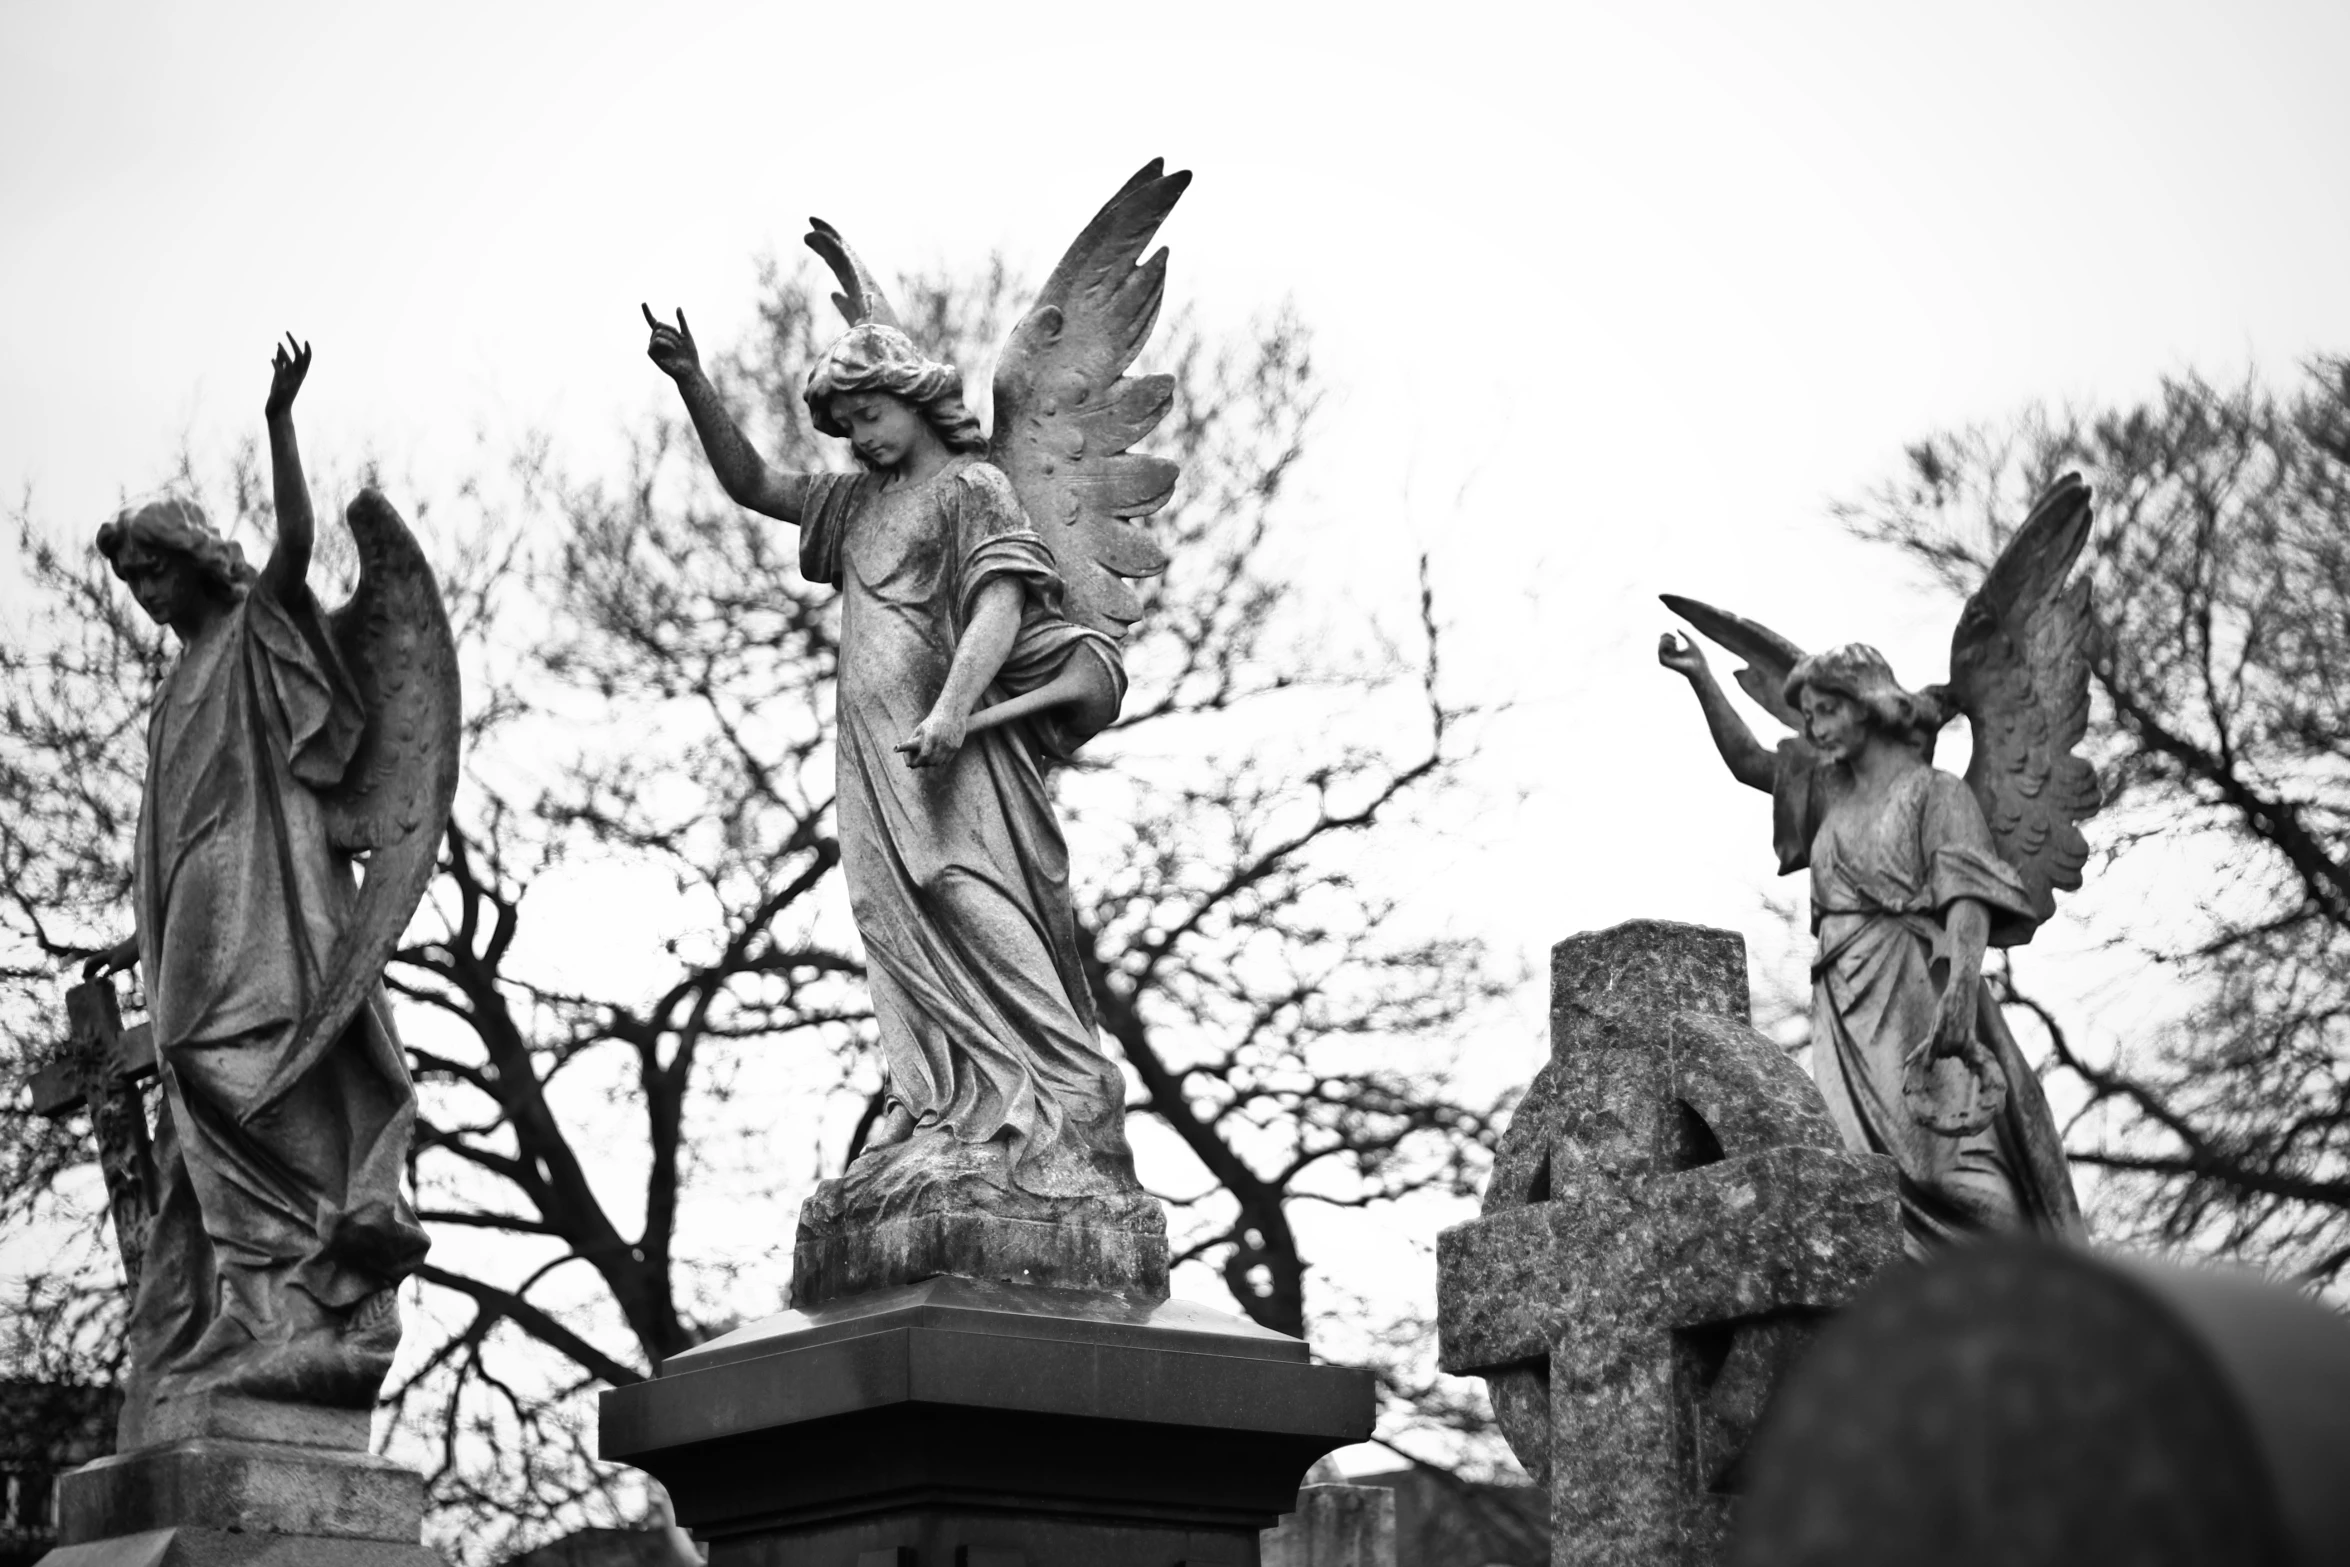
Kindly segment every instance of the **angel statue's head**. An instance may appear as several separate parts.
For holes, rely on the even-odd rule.
[[[206,597],[229,601],[241,596],[256,576],[239,546],[211,529],[201,508],[185,497],[169,495],[125,509],[98,530],[97,547],[143,608],[159,624],[177,624]]]
[[[823,434],[854,441],[860,460],[871,466],[892,466],[904,453],[894,452],[888,407],[878,399],[893,399],[926,423],[951,452],[984,452],[987,440],[963,399],[963,376],[954,366],[927,358],[903,331],[870,320],[855,327],[824,352],[810,374],[804,396],[815,427]]]
[[[1849,643],[1801,658],[1787,675],[1782,691],[1788,703],[1804,715],[1807,741],[1839,761],[1856,757],[1871,730],[1880,730],[1915,748],[1931,741],[1941,714],[1935,704],[1899,685],[1883,655],[1866,644]]]

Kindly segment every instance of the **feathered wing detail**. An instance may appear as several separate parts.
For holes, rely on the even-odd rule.
[[[344,854],[366,854],[364,878],[294,1041],[258,1102],[265,1106],[304,1075],[373,993],[434,872],[458,780],[461,734],[461,695],[453,635],[431,570],[405,522],[379,492],[367,488],[345,514],[358,548],[361,577],[351,600],[326,618],[328,637],[359,693],[366,719],[359,745],[337,786],[321,792],[330,840]]]
[[[1740,688],[1761,707],[1799,734],[1804,730],[1804,720],[1784,696],[1784,683],[1796,664],[1806,655],[1794,643],[1758,623],[1679,595],[1663,594],[1661,602],[1704,635],[1746,663],[1733,675]]]
[[[2088,675],[2094,632],[2087,579],[2068,580],[2092,527],[2091,491],[2077,474],[2067,474],[2042,495],[1966,606],[1952,641],[1950,695],[1970,720],[1973,754],[1965,777],[1987,820],[2000,855],[2022,876],[2036,914],[2032,924],[1994,933],[1995,945],[2020,945],[2054,913],[2054,891],[2079,889],[2089,850],[2079,825],[2103,803],[2091,764],[2072,752],[2085,732],[2088,713]]]
[[[1139,259],[1190,180],[1189,172],[1166,173],[1155,159],[1131,178],[1082,231],[1044,285],[1035,304],[1009,336],[995,369],[990,460],[1006,473],[1030,520],[1052,550],[1064,579],[1069,620],[1118,640],[1141,610],[1128,581],[1164,571],[1168,557],[1139,522],[1165,505],[1179,473],[1175,463],[1128,450],[1157,426],[1173,401],[1171,376],[1125,377],[1149,335],[1163,301],[1167,250]]]
[[[831,297],[851,328],[869,321],[904,330],[875,277],[830,223],[811,216],[809,232],[803,242],[828,264],[843,289]]]

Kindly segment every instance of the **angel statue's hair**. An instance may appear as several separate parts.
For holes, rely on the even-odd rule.
[[[928,359],[902,330],[870,320],[856,326],[824,352],[810,374],[804,396],[816,429],[825,435],[846,439],[848,431],[832,418],[830,403],[836,396],[877,391],[894,395],[912,404],[953,452],[984,452],[988,441],[964,401],[962,373],[950,364]]]
[[[1807,687],[1844,696],[1858,703],[1876,724],[1906,738],[1933,734],[1943,718],[1938,704],[1899,685],[1882,654],[1866,644],[1850,643],[1802,657],[1789,672],[1782,689],[1789,706],[1801,709],[1802,693]]]
[[[96,545],[118,576],[124,575],[121,562],[125,549],[134,545],[148,552],[173,554],[190,562],[213,586],[232,596],[241,595],[258,576],[238,545],[214,531],[196,502],[179,495],[168,495],[126,508],[98,530]]]

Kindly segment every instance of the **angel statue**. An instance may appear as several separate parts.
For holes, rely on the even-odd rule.
[[[1123,1128],[1123,1078],[1101,1051],[1071,903],[1066,853],[1044,774],[1116,717],[1125,687],[1120,640],[1140,607],[1126,580],[1163,571],[1166,557],[1137,522],[1165,504],[1177,468],[1128,449],[1157,426],[1173,399],[1169,376],[1126,377],[1162,306],[1166,250],[1138,260],[1190,180],[1154,161],[1129,180],[1077,237],[1001,350],[993,384],[995,429],[984,433],[964,402],[961,371],[928,356],[901,326],[873,276],[829,224],[814,219],[807,242],[838,276],[848,331],[818,358],[803,393],[815,428],[849,442],[859,473],[774,472],[751,449],[704,373],[682,310],[673,327],[652,317],[648,357],[675,381],[719,483],[737,504],[800,527],[801,572],[841,593],[837,748],[839,840],[854,921],[867,952],[888,1103],[847,1185],[899,1211],[921,1189],[976,1180],[1042,1199],[1131,1197],[1137,1190]]]
[[[137,963],[143,974],[164,1103],[154,1150],[159,1193],[132,1309],[123,1446],[202,1434],[219,1395],[365,1412],[372,1405],[399,1341],[395,1287],[419,1265],[428,1244],[401,1189],[416,1101],[380,976],[431,875],[457,778],[458,688],[451,633],[430,572],[406,526],[379,493],[364,491],[346,513],[362,568],[357,593],[340,611],[323,614],[307,583],[315,526],[291,416],[312,355],[290,338],[275,351],[266,409],[278,537],[258,574],[192,501],[174,495],[129,508],[99,530],[96,544],[144,611],[175,634],[182,650],[154,699],[135,851],[136,935],[89,961],[92,979]]]
[[[2091,626],[2087,580],[2067,580],[2091,527],[2090,489],[2069,474],[2044,493],[1965,607],[1953,638],[1949,684],[1906,691],[1875,648],[1853,643],[1810,656],[1759,624],[1671,594],[1663,602],[1746,664],[1735,677],[1751,698],[1798,733],[1766,750],[1730,705],[1695,644],[1668,632],[1659,640],[1659,662],[1690,680],[1721,756],[1737,781],[1774,796],[1774,839],[1782,874],[1809,867],[1814,935],[1813,1056],[1815,1079],[1849,1147],[1896,1159],[1906,1246],[1913,1256],[1974,1232],[2029,1230],[2078,1239],[2086,1233],[2050,1111],[1980,974],[1986,947],[2023,944],[2054,911],[2054,891],[2078,889],[2088,850],[2078,824],[2101,804],[2095,772],[2073,750],[2085,731]],[[1936,734],[1962,712],[1970,721],[1973,751],[1964,781],[1931,765]]]

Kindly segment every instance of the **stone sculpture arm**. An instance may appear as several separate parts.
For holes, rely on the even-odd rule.
[[[1662,666],[1686,677],[1695,693],[1716,746],[1734,779],[1765,794],[1773,792],[1776,768],[1774,754],[1760,743],[1732,706],[1712,674],[1700,649],[1690,640],[1668,631],[1659,638],[1658,659]]]
[[[972,616],[959,641],[948,676],[931,710],[908,739],[896,747],[911,766],[926,767],[950,760],[965,738],[970,726],[971,710],[1001,668],[1012,647],[1020,626],[1024,590],[1017,578],[1000,577],[981,588]]]
[[[1932,1048],[1934,1055],[1972,1060],[1984,1053],[1975,1033],[1982,966],[1990,929],[1990,911],[1983,901],[1973,898],[1958,898],[1949,905],[1944,918],[1945,937],[1944,950],[1948,960],[1947,980],[1941,993]]]
[[[291,416],[292,406],[310,367],[312,352],[308,343],[298,343],[289,333],[284,344],[277,347],[272,360],[273,378],[264,409],[270,450],[277,535],[273,551],[260,577],[277,601],[297,609],[305,587],[315,536],[315,519]]]
[[[647,305],[639,304],[651,331],[647,356],[675,382],[719,484],[738,505],[796,525],[803,515],[810,477],[801,472],[771,470],[749,444],[700,365],[697,347],[681,308],[675,327],[654,318]]]

